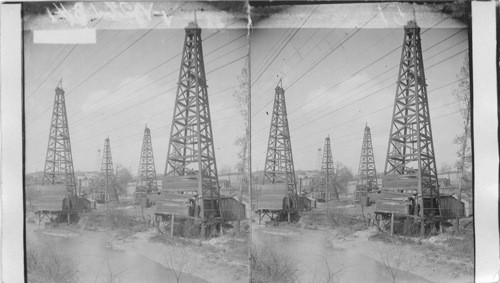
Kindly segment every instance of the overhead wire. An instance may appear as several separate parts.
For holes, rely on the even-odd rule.
[[[340,98],[344,96],[368,82],[373,80],[390,71],[399,66],[397,63],[395,66],[385,71],[373,78],[362,83],[356,86],[350,90],[340,95],[335,97],[336,100],[327,103],[322,105],[321,107],[326,107],[330,104],[336,101]],[[327,92],[336,86],[345,81],[344,79],[342,82],[338,83],[317,95],[311,99],[297,107],[298,108],[293,109],[287,113],[289,116],[299,109],[303,107]],[[423,52],[429,51],[430,50],[439,44],[452,37],[465,29],[462,29],[457,32],[438,42],[429,47],[425,50]],[[467,40],[465,39],[453,45],[452,45],[436,54],[433,55],[425,60],[429,60],[442,53],[450,49]],[[372,88],[376,85],[381,84],[389,79],[393,78],[392,74],[391,76],[380,82],[370,87]],[[366,68],[365,66],[364,68],[347,77],[347,78],[351,78]],[[301,117],[310,116],[307,112],[296,119],[303,121],[305,120],[300,119]],[[256,134],[261,132],[266,128],[264,127],[253,134]],[[382,57],[369,64],[370,65],[382,58]],[[386,53],[383,57],[387,56],[390,53]],[[384,89],[378,90],[380,91]],[[401,48],[401,46],[398,47]]]
[[[175,90],[176,86],[165,91],[162,91],[156,95],[155,95],[149,99],[142,100],[138,103],[134,104],[130,107],[128,107],[119,112],[114,114],[115,115],[123,112],[133,107],[151,100],[151,99],[155,98],[164,93],[170,91]],[[137,90],[132,92],[125,96],[122,96],[120,99],[116,100],[102,108],[98,109],[101,111],[106,108],[110,106],[116,106],[116,103],[121,101],[131,96],[131,95],[143,90],[142,88],[138,88]],[[238,58],[227,63],[212,70],[210,70],[205,74],[208,74],[216,71],[233,63],[246,57],[246,55]],[[164,76],[163,76],[148,85],[152,85],[158,81],[163,79],[171,75],[179,72],[177,68],[171,72]],[[79,120],[73,123],[73,126],[78,123],[93,116],[86,116]],[[68,117],[71,118],[88,107],[84,106],[77,112]],[[228,45],[226,44],[218,47],[207,54],[210,54]],[[36,136],[45,132],[46,131],[42,131],[35,135]],[[225,53],[226,56],[233,52],[228,52],[230,53]],[[161,85],[155,88],[156,89],[163,86]],[[109,93],[105,98],[109,97]],[[236,87],[233,86],[227,89]],[[222,56],[218,57],[221,58]],[[91,104],[94,105],[95,103]],[[142,97],[139,98],[142,99]],[[236,48],[239,49],[241,48]]]

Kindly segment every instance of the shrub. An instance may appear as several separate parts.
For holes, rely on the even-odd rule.
[[[27,274],[27,281],[30,282],[40,283],[45,282],[77,282],[77,264],[72,258],[56,253],[53,249],[46,246],[34,246],[28,243],[26,252]]]
[[[297,263],[289,256],[285,254],[279,253],[275,247],[271,245],[267,245],[263,247],[253,247],[251,255],[251,267],[252,271],[251,278],[251,282],[259,283],[262,282],[298,282],[298,272]]]
[[[348,215],[346,209],[343,207],[337,207],[335,208],[329,208],[326,213],[326,218],[328,225],[332,227],[332,228],[337,227],[348,227],[353,226],[361,222],[357,221],[359,220],[353,218]]]

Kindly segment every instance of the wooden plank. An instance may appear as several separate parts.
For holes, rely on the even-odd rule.
[[[418,185],[418,181],[417,174],[415,173],[410,173],[412,174],[394,175],[387,175],[383,177],[382,183],[384,188],[398,188],[413,187],[417,187]]]
[[[283,199],[275,201],[271,200],[261,200],[258,202],[257,209],[260,210],[279,210],[283,209]]]
[[[165,200],[183,200],[187,202],[190,200],[188,199],[193,199],[194,197],[194,195],[190,194],[174,194],[162,192],[160,195],[157,195],[153,198],[158,201]]]
[[[163,179],[162,184],[164,190],[180,191],[185,192],[196,192],[198,191],[199,183],[198,179],[199,181],[198,175],[188,175],[184,176],[168,176]]]
[[[245,219],[245,205],[242,203],[232,198],[223,198],[220,202],[220,210],[222,218],[227,221],[234,221],[240,219]]]
[[[42,210],[55,211],[62,210],[62,200],[40,200],[37,205],[37,210],[42,211]]]
[[[376,203],[375,212],[392,213],[407,215],[408,214],[408,210],[409,204],[408,202],[393,200],[377,200]]]
[[[165,190],[169,190],[183,192],[197,192],[199,184],[198,181],[184,181],[180,182],[164,182],[163,185],[163,189]]]
[[[182,205],[174,204],[167,202],[157,202],[156,205],[156,213],[184,216],[189,216],[189,207],[186,205]]]

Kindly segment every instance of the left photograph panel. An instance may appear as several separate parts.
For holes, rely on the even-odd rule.
[[[24,135],[25,256],[27,282],[209,282],[249,282],[248,264],[250,236],[249,221],[249,125],[248,116],[250,104],[248,64],[249,51],[246,8],[244,2],[143,2],[23,3]]]

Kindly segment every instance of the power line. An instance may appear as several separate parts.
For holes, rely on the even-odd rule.
[[[113,93],[119,89],[128,85],[141,77],[165,64],[169,61],[172,60],[182,54],[183,53],[179,53],[174,56],[166,61],[156,66],[144,73],[140,76],[136,78],[124,85],[123,85],[117,89],[116,89],[111,93]],[[136,40],[124,50],[114,57],[98,70],[94,72],[91,76],[86,78],[84,82],[88,80],[88,79],[101,69],[110,63],[127,49],[131,47],[134,43],[138,41],[139,40]],[[237,22],[237,20],[235,20],[227,25],[221,29],[218,30],[214,33],[205,38],[204,40],[206,40],[212,37],[217,34],[221,31],[227,28],[233,24]],[[31,123],[34,121],[44,113],[49,110],[50,110],[52,106],[50,106],[44,110],[32,120],[27,123]],[[140,37],[142,38],[153,29],[161,23],[161,20],[160,22],[150,29],[142,36]],[[74,90],[82,84],[83,82],[81,82],[78,86],[69,91],[70,92]]]
[[[352,34],[347,36],[345,40],[343,41],[338,45],[321,58],[307,70],[303,73],[295,80],[289,85],[288,85],[286,89],[288,89],[309,72],[313,69],[319,64],[327,57],[330,55],[346,42],[351,38],[357,33],[359,32],[359,30],[365,26],[373,19],[379,14],[383,12],[389,5],[390,4],[388,4],[376,14],[367,20],[361,27],[357,28],[356,29]],[[271,101],[267,103],[264,107],[260,109],[252,115],[252,117],[254,116],[269,104],[272,100]]]
[[[144,89],[140,88],[133,92],[121,98],[117,101],[114,101],[103,108],[98,109],[101,111],[106,108],[112,105],[116,107],[116,103]],[[218,70],[246,57],[246,53],[245,55],[227,63],[214,69],[207,72],[209,74]],[[140,103],[132,105],[132,107],[138,105],[151,100],[151,99],[155,98],[164,93],[162,90],[161,92],[146,100],[142,100]],[[178,68],[165,76],[163,76],[158,79],[150,84],[148,85],[152,85],[160,80],[165,78],[174,73],[178,73]],[[90,116],[86,116],[72,124],[74,125],[88,118]],[[87,107],[82,107],[78,112],[70,116],[70,118],[74,116],[85,109]],[[222,48],[227,44],[219,47],[210,52],[211,53]],[[114,114],[115,115],[123,112],[131,107],[128,107],[119,112]],[[165,92],[168,92],[176,89],[176,85],[175,87],[169,89]],[[231,87],[226,89],[222,91],[218,92],[219,93],[235,87],[236,86]],[[45,132],[45,130],[35,135],[36,136]],[[227,55],[233,52],[231,52],[224,54]],[[160,86],[154,89],[155,90],[162,86]],[[109,95],[105,97],[104,98],[108,97]]]
[[[422,34],[422,35],[429,31],[431,29],[438,25],[445,20],[449,18],[447,17],[443,19],[436,23],[432,26],[420,34]],[[262,107],[252,115],[252,117],[254,116],[261,111],[266,107],[273,101],[271,100],[270,100]],[[394,49],[379,59],[379,60],[387,56],[397,50],[401,48],[401,45],[400,45]],[[301,107],[302,107],[309,103],[313,100],[317,99],[319,96],[319,95],[309,101],[305,104],[301,105]],[[349,78],[357,74],[357,73],[362,71],[363,70],[359,70],[358,72],[350,76]],[[340,84],[345,81],[346,80],[343,81],[332,87],[332,88],[339,85]],[[293,109],[291,113],[295,111],[297,109]],[[341,68],[345,66],[348,64],[344,64]],[[321,94],[320,95],[324,94],[327,92],[326,91]],[[290,84],[287,88],[291,87],[291,85]],[[368,22],[363,25],[363,26],[367,24]],[[367,51],[365,50],[362,54]],[[452,36],[456,34],[456,33],[452,35]],[[320,61],[317,62],[321,62],[321,59]],[[298,79],[294,82],[295,83]],[[371,20],[370,18],[369,22]],[[440,43],[439,41],[438,45]],[[366,49],[369,50],[369,49],[370,48]],[[295,67],[297,64],[294,66]]]
[[[356,119],[352,119],[346,122],[338,123],[327,128],[321,129],[321,130],[298,139],[294,139],[295,142],[310,138],[315,136],[316,135],[335,128],[346,125],[352,122],[363,118],[368,116],[382,111],[383,110],[387,110],[393,107],[394,105],[392,102],[391,104],[375,110],[358,117]],[[448,86],[455,84],[461,80],[459,79],[440,86],[434,89],[428,91],[428,93],[431,93]],[[451,105],[456,104],[459,102],[455,101],[450,103],[442,105],[441,105],[431,110],[435,110]],[[290,130],[291,132],[296,130],[299,128],[294,128]]]
[[[302,104],[288,113],[291,114],[308,104],[315,100],[322,95],[326,94],[330,90],[344,82],[348,79],[353,77],[360,72],[367,68],[365,67],[352,74],[344,80],[327,89],[313,98]],[[373,78],[355,87],[339,96],[336,97],[337,99],[346,95],[356,89],[360,87],[370,81],[372,81],[375,79],[399,66],[399,63],[393,67],[385,71]],[[465,29],[462,29],[440,41],[427,48],[424,52],[426,52],[448,39],[454,36]],[[467,38],[431,56],[427,60],[431,59],[440,54],[458,45],[467,40]],[[372,65],[375,62],[379,61],[382,58],[393,52],[394,50],[381,57],[368,65]],[[393,77],[391,76],[384,80],[374,85],[374,86],[382,83]],[[300,121],[300,117],[309,116],[309,114],[305,113],[298,118]],[[333,102],[334,101],[321,105],[324,107]],[[261,132],[266,128],[264,127],[257,132],[257,134]],[[397,47],[400,48],[401,46]]]
[[[336,97],[338,99],[350,93],[354,90],[357,89],[368,82],[372,81],[377,78],[389,72],[398,67],[399,67],[399,64],[398,64],[387,70],[373,78],[355,87],[348,91],[343,93],[343,94]],[[339,83],[338,83],[319,94],[318,95],[307,102],[289,112],[289,114],[291,114],[298,110],[312,101],[325,94],[332,89],[337,86],[346,81],[347,80],[344,80]],[[468,39],[465,39],[427,58],[427,61],[446,51],[458,45],[467,40]],[[392,75],[372,86],[371,87],[378,85],[388,80],[393,78],[393,76]],[[424,53],[429,50],[436,46],[438,44],[442,42],[443,41],[440,41],[432,46],[426,50],[424,50]],[[349,78],[353,77],[361,71],[362,70],[360,70],[348,77]],[[325,106],[337,100],[335,100],[323,105],[324,106]],[[303,114],[301,117],[305,116],[307,114]]]
[[[317,6],[309,15],[303,23],[302,23],[300,27],[296,29],[296,30],[288,40],[281,48],[277,54],[276,54],[272,60],[265,68],[261,73],[262,74],[258,75],[256,79],[252,82],[251,86],[253,86],[261,77],[269,67],[275,60],[283,50],[295,36],[302,27],[309,19],[313,14],[319,6]]]

